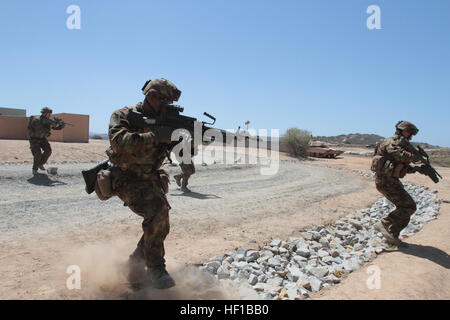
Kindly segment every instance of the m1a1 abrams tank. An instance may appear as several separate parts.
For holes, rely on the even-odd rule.
[[[339,155],[343,153],[344,151],[331,148],[326,143],[319,141],[311,141],[308,150],[308,156],[322,158],[335,158]]]

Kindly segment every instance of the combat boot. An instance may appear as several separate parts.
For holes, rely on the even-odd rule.
[[[38,170],[34,168],[32,170],[33,177],[34,176],[38,175]]]
[[[181,187],[181,180],[182,176],[180,175],[175,175],[174,178],[178,186]]]
[[[127,279],[131,286],[135,288],[138,288],[142,286],[146,279],[145,262],[145,260],[144,260],[132,255],[130,255],[126,268],[127,275]]]
[[[184,186],[182,186],[180,190],[186,193],[191,192],[191,191],[188,187]]]
[[[188,180],[185,178],[183,178],[182,186],[181,187],[181,191],[186,192],[191,192],[191,190],[187,187],[188,183]]]
[[[387,226],[380,220],[374,225],[375,229],[381,233],[388,243],[399,246],[399,245],[403,245],[404,243],[390,231],[389,232],[389,227]]]
[[[166,270],[165,265],[159,265],[161,266],[152,267],[148,267],[147,270],[147,276],[150,283],[152,287],[159,289],[167,289],[172,287],[175,286],[175,282],[173,278],[170,276]]]

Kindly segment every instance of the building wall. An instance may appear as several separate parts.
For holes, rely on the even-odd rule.
[[[73,125],[68,125],[62,130],[52,130],[51,134],[53,134],[49,137],[49,141],[70,142],[76,142],[89,143],[89,116],[85,115],[65,113],[60,114],[55,114],[53,115],[61,119],[65,122],[72,124]]]
[[[89,143],[89,116],[85,115],[65,113],[55,114],[53,115],[60,118],[64,121],[72,124],[74,126],[67,125],[63,130],[52,130],[51,135],[48,139],[49,141],[64,142],[68,142]],[[11,139],[24,140],[28,139],[27,128],[29,117],[7,116],[0,115],[0,139]]]
[[[11,116],[19,116],[26,117],[26,110],[24,109],[6,108],[0,108],[0,115]]]
[[[27,130],[26,130],[28,123],[28,118],[26,117],[10,116],[6,116],[0,115],[0,139],[11,139],[24,140],[28,139],[27,134]]]

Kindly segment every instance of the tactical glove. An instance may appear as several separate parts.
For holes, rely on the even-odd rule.
[[[153,130],[153,132],[158,143],[164,143],[168,144],[172,142],[171,137],[172,134],[174,130],[173,128],[165,126],[159,126]]]
[[[417,163],[417,162],[421,162],[422,158],[418,155],[414,153],[413,153],[411,158],[412,162]]]

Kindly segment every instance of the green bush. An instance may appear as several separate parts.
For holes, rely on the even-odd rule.
[[[281,143],[285,146],[287,151],[291,156],[298,157],[307,157],[307,151],[309,147],[309,143],[311,139],[311,132],[303,130],[296,128],[289,128],[286,132],[281,139]]]
[[[90,137],[92,138],[90,139],[97,139],[101,140],[104,138],[100,135],[94,135]]]

